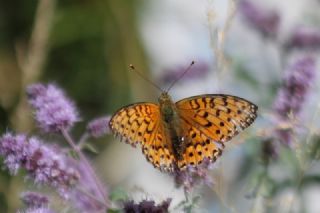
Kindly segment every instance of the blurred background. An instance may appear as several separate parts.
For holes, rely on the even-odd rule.
[[[160,92],[128,68],[131,63],[142,73],[162,88],[166,88],[195,60],[195,65],[169,92],[176,101],[189,96],[210,93],[227,93],[248,99],[259,106],[259,117],[252,126],[229,143],[223,155],[210,172],[213,183],[212,187],[196,186],[192,194],[201,196],[193,212],[319,212],[320,206],[320,168],[317,155],[303,148],[312,143],[312,150],[316,152],[319,135],[319,76],[320,24],[320,1],[314,0],[301,1],[297,0],[272,1],[242,0],[169,0],[157,1],[135,0],[69,0],[63,1],[51,0],[7,1],[1,0],[0,6],[0,128],[2,133],[9,131],[37,134],[47,140],[63,144],[58,136],[42,134],[35,127],[31,110],[26,102],[25,89],[27,85],[37,82],[53,82],[62,87],[75,102],[81,114],[81,120],[71,133],[78,139],[89,121],[102,115],[110,115],[123,106],[139,101],[156,102]],[[87,153],[92,159],[100,176],[111,191],[123,190],[133,200],[150,199],[158,202],[172,197],[171,211],[181,212],[173,208],[184,199],[184,191],[175,187],[172,177],[155,169],[147,162],[139,149],[134,149],[111,136],[107,136],[101,139],[89,141],[99,150],[98,154]],[[308,88],[300,102],[299,116],[289,119],[277,119],[276,101],[290,71],[300,59],[305,57],[312,58],[312,83],[305,82]],[[18,193],[35,186],[24,179],[24,173],[12,177],[5,169],[0,171],[0,204],[4,212],[14,212],[22,206]],[[275,129],[293,130],[293,142],[281,143]],[[299,158],[302,151],[307,157]]]

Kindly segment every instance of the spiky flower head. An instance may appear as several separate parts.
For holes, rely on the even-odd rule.
[[[65,192],[77,182],[79,178],[79,173],[73,168],[68,166],[66,158],[58,148],[46,145],[36,137],[27,138],[24,134],[14,135],[10,133],[5,133],[0,139],[0,154],[4,159],[4,165],[7,167],[11,174],[16,174],[19,168],[22,168],[26,170],[29,178],[33,179],[36,184],[45,184],[54,187],[63,197],[66,193]]]
[[[299,118],[300,113],[305,103],[306,97],[307,97],[316,72],[315,61],[312,57],[304,57],[299,59],[289,66],[286,72],[284,77],[282,86],[279,90],[274,102],[274,110],[278,118],[278,122],[283,123],[289,122],[294,118]],[[276,131],[276,133],[281,142],[287,145],[291,144],[292,136],[292,129],[290,128],[288,129],[280,129]]]
[[[139,203],[135,203],[133,200],[124,202],[123,212],[126,213],[140,213],[144,212],[153,213],[168,213],[169,211],[168,209],[171,202],[171,199],[167,199],[161,203],[157,205],[156,205],[155,201],[151,200],[143,200]]]
[[[311,57],[305,57],[299,59],[289,66],[286,72],[284,77],[282,86],[278,92],[276,99],[275,98],[274,108],[278,115],[283,118],[287,118],[288,113],[292,112],[294,115],[298,115],[302,108],[305,100],[309,91],[310,86],[315,76],[315,60]]]
[[[78,184],[82,187],[80,188],[78,187],[69,192],[70,202],[71,202],[73,207],[80,213],[99,212],[103,212],[103,211],[106,207],[99,202],[95,199],[94,200],[92,196],[97,197],[98,197],[98,192],[94,189],[96,189],[96,186],[92,177],[89,172],[87,167],[81,162],[79,162],[73,161],[76,167],[80,174],[82,174],[80,178]],[[106,185],[102,185],[102,189],[107,198],[108,193]],[[83,191],[90,192],[91,196],[89,196],[87,194],[83,193]]]
[[[292,49],[290,48],[308,49],[312,50],[316,50],[320,48],[320,29],[309,27],[297,27],[292,33],[286,44],[287,48]]]
[[[109,122],[111,117],[109,116],[105,116],[100,118],[95,119],[88,124],[87,126],[87,130],[91,137],[98,138],[110,133]]]
[[[18,213],[54,213],[56,212],[52,210],[47,207],[42,207],[38,208],[30,208],[26,210],[21,211],[23,210],[20,210],[16,212]]]
[[[207,185],[211,185],[213,183],[212,179],[209,174],[210,165],[212,164],[209,159],[205,158],[201,164],[195,167],[189,166],[184,170],[175,169],[173,173],[172,174],[174,178],[176,186],[178,187],[182,186],[185,190],[185,191],[189,191],[195,186],[203,183]]]
[[[78,113],[74,104],[64,93],[60,88],[53,84],[43,85],[45,84],[33,84],[27,88],[27,92],[28,100],[31,105],[35,110],[35,118],[37,122],[39,127],[46,132],[58,132],[64,129],[68,130],[73,126],[75,122],[79,121]]]
[[[29,208],[37,208],[44,207],[48,206],[49,200],[49,199],[46,195],[36,192],[32,192],[29,191],[21,193],[21,199],[25,205]]]
[[[279,12],[274,11],[266,10],[261,7],[259,7],[251,1],[249,0],[241,0],[239,3],[239,9],[243,16],[245,20],[252,28],[256,30],[261,34],[266,37],[273,38],[277,36],[279,28],[280,22],[280,17],[278,13]]]

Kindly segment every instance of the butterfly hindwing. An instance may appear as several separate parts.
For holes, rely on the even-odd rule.
[[[158,105],[151,103],[137,103],[122,108],[117,112],[114,115],[111,119],[109,125],[111,130],[117,135],[133,146],[140,145],[143,153],[146,157],[148,161],[152,163],[154,166],[163,170],[169,170],[173,167],[174,157],[171,150],[171,145],[169,139],[165,134],[163,130],[163,125],[160,118],[160,111]]]
[[[178,101],[176,104],[181,121],[185,139],[186,141],[186,146],[184,154],[185,162],[180,162],[180,165],[188,164],[192,164],[196,165],[201,163],[203,158],[208,158],[214,161],[224,146],[224,143],[228,141],[253,122],[257,115],[257,106],[246,100],[235,96],[225,95],[202,95],[188,98]]]
[[[183,131],[183,137],[185,145],[182,159],[178,160],[177,164],[180,169],[184,169],[188,165],[195,166],[200,164],[206,159],[212,162],[216,160],[218,156],[222,155],[222,151],[223,147],[220,144],[212,142],[212,140],[197,128],[189,123],[185,120],[181,118],[181,124]]]

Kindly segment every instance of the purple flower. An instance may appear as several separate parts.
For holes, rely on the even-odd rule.
[[[44,207],[48,206],[49,200],[47,196],[36,192],[23,192],[21,195],[21,199],[25,205],[27,205],[28,208],[37,208]]]
[[[139,203],[136,204],[134,201],[128,201],[124,202],[123,212],[126,213],[166,213],[170,211],[168,209],[171,202],[171,199],[167,199],[158,205],[155,205],[155,202],[151,200],[143,200]]]
[[[4,158],[4,164],[9,170],[11,174],[15,174],[19,168],[24,168],[27,172],[29,177],[33,178],[36,184],[46,184],[56,188],[59,193],[63,196],[67,190],[77,182],[79,178],[79,173],[68,165],[66,157],[62,155],[60,149],[44,145],[40,140],[34,137],[28,138],[22,134],[15,136],[10,133],[7,133],[0,138],[0,153]]]
[[[15,175],[20,167],[21,167],[21,163],[25,160],[26,156],[25,152],[26,136],[24,135],[18,135],[15,137],[10,134],[5,134],[0,140],[0,153],[4,158],[4,163],[9,170],[12,175]]]
[[[47,132],[58,132],[63,129],[69,129],[79,120],[78,113],[73,102],[67,98],[62,90],[55,85],[51,84],[46,85],[40,84],[33,84],[27,88],[28,101],[35,110],[35,118],[40,128]]]
[[[293,116],[298,117],[302,108],[306,98],[315,75],[315,60],[310,57],[305,57],[298,60],[290,66],[289,66],[287,70],[284,78],[282,87],[278,91],[274,104],[274,110],[278,117],[280,122],[287,122],[290,120],[288,116],[291,113]],[[286,144],[290,144],[291,138],[291,129],[282,129],[278,131],[278,135],[281,141]]]
[[[55,213],[54,211],[46,207],[42,207],[38,208],[30,208],[24,211],[19,211],[16,213]]]
[[[186,191],[190,191],[195,185],[203,183],[207,185],[211,185],[213,182],[209,174],[208,174],[211,163],[209,159],[204,159],[204,161],[199,165],[195,167],[190,166],[188,167],[184,170],[175,169],[173,173],[172,174],[174,178],[177,187],[183,186],[185,190]]]
[[[87,191],[86,192],[91,194],[92,196],[99,197],[96,190],[95,189],[96,185],[95,187],[94,181],[87,170],[86,166],[82,163],[79,163],[74,161],[76,167],[81,175],[78,185],[82,186],[82,190],[75,188],[71,191],[69,196],[72,203],[75,209],[80,213],[103,212],[104,209],[105,211],[105,206],[104,206],[100,203],[87,195],[87,194],[83,193],[83,190]],[[104,189],[104,194],[108,194],[107,193]],[[103,186],[103,189],[107,188]]]
[[[313,28],[309,27],[302,27],[298,28],[293,32],[291,36],[287,42],[286,46],[289,48],[293,48],[312,49],[316,49],[320,48],[320,29]]]
[[[87,126],[87,130],[90,135],[95,138],[97,138],[102,137],[102,136],[107,134],[110,133],[109,124],[110,118],[112,117],[108,116],[104,116],[106,117],[100,117],[102,118],[95,119],[88,124]]]
[[[275,100],[274,107],[275,110],[278,115],[283,118],[286,119],[288,115],[291,111],[294,115],[298,115],[302,107],[308,92],[313,79],[315,75],[315,62],[313,58],[309,57],[305,57],[298,60],[289,67],[285,76],[283,80],[283,84],[282,88],[278,92],[278,94]]]
[[[280,22],[280,18],[279,14],[275,11],[269,11],[265,10],[262,8],[258,7],[250,1],[246,0],[241,0],[239,3],[239,9],[248,24],[250,25],[264,36],[273,38],[277,36],[278,31]]]

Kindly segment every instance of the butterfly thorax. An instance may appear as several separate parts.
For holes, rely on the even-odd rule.
[[[184,146],[182,138],[182,131],[178,111],[174,103],[168,93],[165,92],[160,95],[159,100],[161,118],[163,121],[164,126],[165,130],[166,133],[171,140],[171,143],[172,149],[176,159],[182,159],[182,154],[184,150]]]

